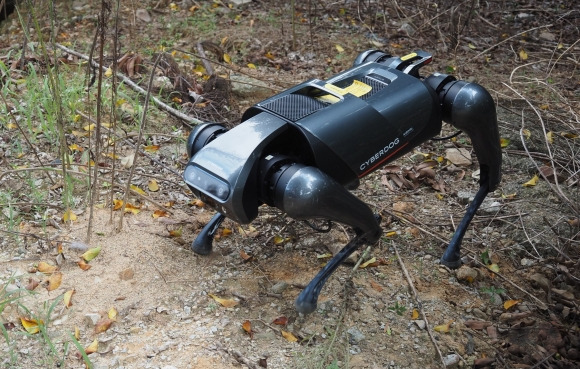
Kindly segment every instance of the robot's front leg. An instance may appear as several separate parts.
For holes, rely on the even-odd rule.
[[[502,157],[495,105],[492,97],[484,88],[477,84],[463,81],[457,81],[452,77],[442,74],[435,73],[425,80],[439,95],[443,116],[443,120],[468,134],[472,142],[480,167],[480,187],[456,231],[441,260],[442,264],[454,269],[461,265],[460,252],[461,242],[469,224],[488,193],[496,188],[500,182]]]
[[[380,224],[380,218],[374,215],[370,208],[333,179],[317,168],[294,163],[290,163],[279,167],[273,165],[271,172],[267,174],[268,199],[277,207],[285,212],[291,217],[299,220],[303,219],[324,218],[352,226],[357,236],[338,253],[327,264],[312,280],[299,296],[295,304],[297,311],[305,314],[313,312],[316,308],[319,294],[326,281],[342,262],[363,244],[372,244],[379,240],[382,231]]]
[[[213,239],[219,227],[225,218],[225,214],[217,213],[203,228],[193,242],[191,246],[192,251],[200,255],[207,255],[211,253],[212,249]]]

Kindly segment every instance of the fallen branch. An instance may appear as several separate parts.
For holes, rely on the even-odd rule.
[[[420,300],[411,278],[403,262],[403,261],[398,252],[398,250],[394,242],[391,242],[396,254],[397,258],[410,287],[412,291],[416,302],[422,317],[425,323],[425,327],[428,334],[439,356],[442,363],[442,367],[446,369],[446,365],[442,354],[431,332],[427,318],[425,313],[422,307],[422,303]]]
[[[188,127],[192,129],[192,125],[204,123],[200,120],[189,116],[171,107],[154,96],[150,96],[151,99],[157,107],[173,115],[178,118],[183,120]],[[92,66],[96,68],[101,68],[104,72],[107,68],[104,66],[99,66],[99,64],[85,55],[57,43],[55,45],[62,50],[70,54],[78,57],[84,60],[90,61]],[[143,95],[147,95],[147,91],[128,78],[128,77],[119,72],[115,75],[127,85],[137,92]]]

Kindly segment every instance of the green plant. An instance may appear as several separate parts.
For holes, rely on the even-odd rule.
[[[9,286],[15,285],[14,284],[16,277],[12,276],[1,286],[0,292],[0,330],[9,349],[10,360],[10,364],[15,364],[17,360],[17,355],[13,348],[13,345],[8,332],[6,328],[2,319],[2,313],[6,307],[10,304],[15,302],[23,296],[23,292],[27,293],[28,291],[24,289],[19,288],[17,289],[9,290]]]
[[[505,293],[505,290],[502,288],[496,288],[495,286],[491,286],[489,287],[484,287],[480,288],[480,292],[487,294],[488,294],[489,297],[491,302],[493,302],[495,297],[493,296],[499,295]]]
[[[388,310],[395,312],[397,315],[402,316],[407,309],[404,305],[399,305],[399,303],[400,302],[396,301],[394,306],[388,307]]]

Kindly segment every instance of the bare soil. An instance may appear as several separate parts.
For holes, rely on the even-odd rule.
[[[579,140],[557,135],[552,154],[564,174],[558,196],[554,184],[542,179],[534,186],[521,186],[539,172],[530,155],[539,166],[550,162],[544,132],[578,132],[580,85],[578,66],[579,13],[574,1],[433,3],[421,2],[310,2],[297,4],[293,13],[288,4],[265,0],[229,6],[227,2],[166,2],[162,0],[121,4],[118,49],[143,55],[143,68],[133,79],[144,87],[156,53],[163,45],[172,54],[177,66],[165,68],[165,76],[183,75],[213,99],[204,106],[188,100],[187,89],[170,95],[161,91],[160,96],[181,111],[204,120],[236,125],[245,108],[278,91],[311,78],[326,78],[349,67],[359,51],[377,47],[399,56],[420,48],[433,53],[434,61],[423,73],[438,71],[483,84],[497,100],[501,136],[506,140],[502,183],[477,214],[464,241],[464,267],[451,271],[437,262],[477,187],[477,161],[465,134],[455,140],[426,142],[417,152],[444,159],[448,148],[468,148],[474,164],[456,168],[444,160],[436,169],[437,191],[428,180],[408,189],[394,181],[425,159],[425,155],[414,153],[367,177],[355,192],[383,217],[384,238],[364,255],[362,251],[334,274],[323,290],[317,311],[305,317],[295,313],[294,300],[329,257],[352,238],[352,232],[335,223],[330,233],[320,233],[265,206],[250,226],[224,221],[210,256],[197,256],[188,247],[214,211],[198,203],[178,175],[187,163],[184,140],[191,129],[177,118],[162,112],[153,113],[146,129],[149,138],[162,140],[161,150],[139,158],[135,181],[155,203],[133,195],[129,201],[140,206],[138,214],[126,213],[120,230],[118,213],[103,195],[94,211],[92,234],[87,243],[89,209],[80,194],[74,222],[62,224],[63,209],[56,209],[49,225],[41,228],[32,213],[19,227],[20,237],[1,233],[0,280],[10,288],[25,287],[31,278],[43,282],[48,276],[36,270],[40,261],[58,265],[64,279],[58,288],[49,292],[43,284],[0,312],[5,334],[0,344],[0,366],[8,368],[86,367],[70,339],[76,328],[82,348],[97,340],[99,349],[89,356],[94,368],[434,368],[443,366],[438,350],[449,367],[504,368],[580,368],[580,266],[578,158]],[[94,2],[57,3],[58,42],[88,56],[100,5]],[[22,27],[15,15],[2,23],[1,60],[11,66],[23,39]],[[201,41],[221,81],[211,89],[193,69],[201,63],[196,45]],[[11,132],[1,127],[2,173],[32,160],[32,154],[19,158],[8,158]],[[21,317],[46,316],[48,340],[24,333]],[[29,190],[14,173],[0,178],[0,187],[17,188],[24,198]],[[86,272],[77,265],[80,255],[93,246],[102,248]],[[33,48],[27,55],[29,67],[42,72],[47,64]],[[96,334],[100,321],[114,308],[119,315],[106,331]],[[72,74],[79,60],[58,50],[57,55],[70,59],[61,67]],[[375,257],[378,265],[353,269],[355,261]],[[150,176],[162,177],[159,191],[146,190]],[[54,149],[40,140],[38,149],[55,159]],[[75,292],[68,309],[60,299],[73,288]],[[153,217],[160,204],[169,211],[165,217]],[[246,87],[220,83],[241,78]],[[120,144],[121,156],[132,152],[130,145]],[[530,139],[522,141],[520,127],[530,131]],[[109,46],[115,26],[109,22],[107,32]],[[124,121],[125,134],[139,128]],[[503,303],[522,300],[508,310]],[[16,65],[12,73],[29,73]],[[442,135],[453,133],[453,127],[445,127]],[[78,145],[88,145],[88,139],[78,138]]]

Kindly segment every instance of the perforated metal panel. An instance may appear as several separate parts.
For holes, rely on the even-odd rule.
[[[308,96],[297,94],[290,94],[281,97],[267,104],[263,105],[263,107],[292,121],[297,121],[329,105],[328,104]]]

